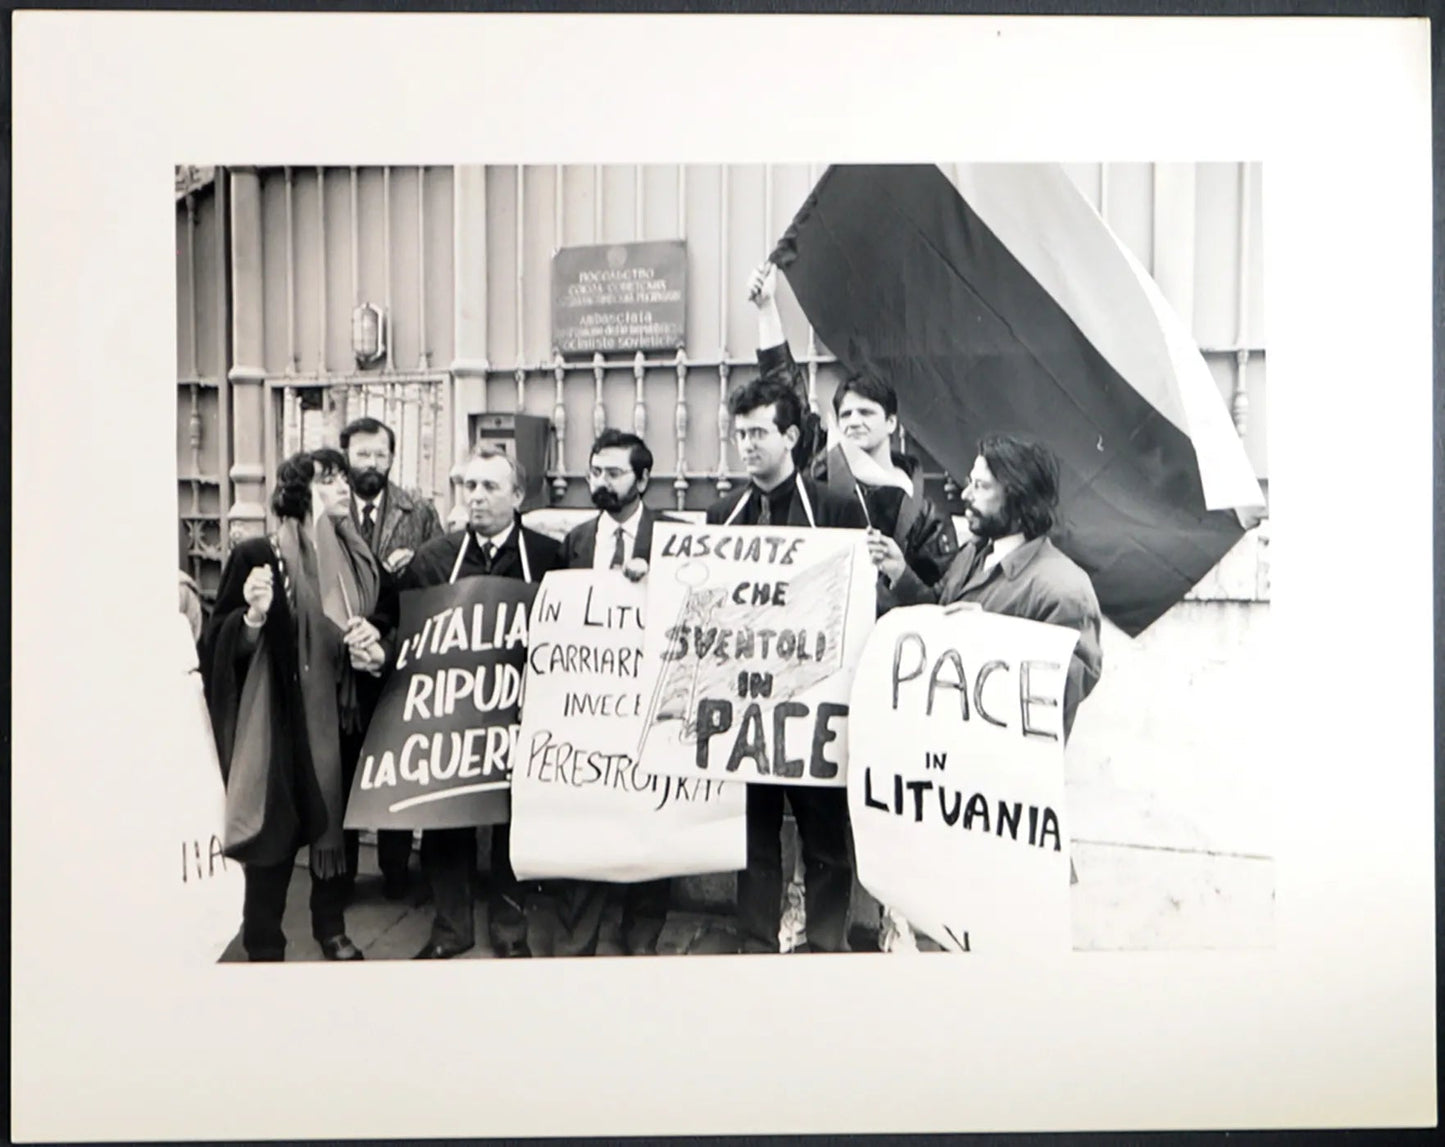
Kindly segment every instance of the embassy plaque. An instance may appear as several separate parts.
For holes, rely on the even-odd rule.
[[[686,309],[686,241],[678,240],[561,248],[552,261],[552,324],[554,344],[563,355],[624,351],[673,350],[684,345]]]

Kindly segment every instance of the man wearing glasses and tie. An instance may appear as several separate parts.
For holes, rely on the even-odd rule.
[[[853,880],[846,789],[766,783],[747,784],[747,866],[737,877],[737,908],[742,952],[779,952],[784,883],[780,838],[785,800],[793,809],[805,871],[804,890],[810,949],[845,952]],[[709,525],[866,529],[867,519],[862,503],[819,484],[801,473],[798,465],[813,454],[814,421],[790,370],[769,370],[730,393],[728,401],[734,441],[750,481],[741,495],[730,494],[705,512]]]
[[[592,443],[588,477],[591,499],[600,512],[573,528],[563,541],[563,560],[567,568],[617,571],[636,582],[646,574],[655,522],[676,520],[642,504],[654,461],[650,450],[639,436],[609,427]],[[603,882],[569,880],[550,904],[558,913],[558,955],[595,955],[603,910],[611,885]],[[627,955],[655,954],[669,905],[670,880],[662,879],[619,886],[622,903],[622,948]]]

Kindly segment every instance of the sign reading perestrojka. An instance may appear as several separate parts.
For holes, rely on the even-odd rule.
[[[552,315],[553,343],[563,355],[625,351],[674,350],[684,344],[686,308],[686,243],[680,240],[561,248],[552,259]]]

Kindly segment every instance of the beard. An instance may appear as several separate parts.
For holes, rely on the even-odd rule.
[[[387,487],[388,477],[386,472],[370,468],[350,471],[350,484],[355,493],[361,497],[369,500],[379,495]]]
[[[1011,517],[1006,511],[993,514],[984,513],[970,506],[967,511],[966,516],[971,531],[979,538],[990,541],[1005,537],[1015,532],[1017,528]]]
[[[630,505],[636,499],[635,494],[625,499],[616,494],[613,490],[607,487],[600,487],[591,491],[591,499],[594,506],[599,509],[606,512],[616,512]]]

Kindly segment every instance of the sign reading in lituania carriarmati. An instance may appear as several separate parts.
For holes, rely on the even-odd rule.
[[[384,689],[365,737],[345,818],[346,828],[443,828],[502,823],[509,818],[509,773],[519,731],[519,708],[528,637],[528,610],[537,586],[516,579],[472,576],[456,583],[402,593],[396,666]]]
[[[878,621],[853,679],[848,794],[859,881],[871,894],[950,951],[1069,951],[1069,875],[1064,799],[1062,698],[1076,631],[970,608],[948,609],[931,605],[894,609]]]
[[[639,762],[649,772],[750,782],[843,787],[847,768],[848,695],[853,673],[874,620],[876,572],[869,561],[862,531],[795,527],[727,527],[658,523],[655,528],[648,588],[643,691],[646,706]]]
[[[616,571],[564,570],[545,575],[531,613],[525,708],[512,776],[511,862],[519,879],[573,878],[625,882],[735,870],[746,864],[746,787],[743,783],[648,774],[634,760],[643,716],[639,681],[643,645],[645,590]]]
[[[660,350],[672,351],[685,345],[687,254],[684,240],[560,248],[552,259],[552,343],[563,355]]]

